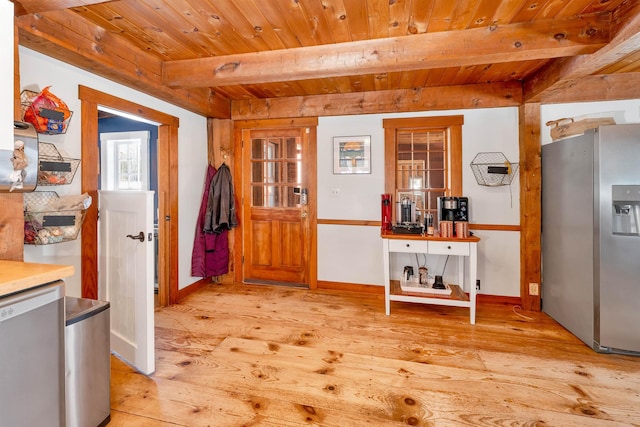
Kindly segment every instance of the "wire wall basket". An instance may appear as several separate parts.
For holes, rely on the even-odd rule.
[[[510,162],[502,152],[481,152],[476,155],[470,165],[476,180],[479,185],[486,186],[499,186],[510,185],[513,179],[518,174],[519,164]]]

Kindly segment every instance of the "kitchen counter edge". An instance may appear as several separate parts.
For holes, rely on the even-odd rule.
[[[74,275],[74,267],[70,266],[50,264],[29,263],[25,262],[0,260],[0,298],[37,287],[51,282]]]

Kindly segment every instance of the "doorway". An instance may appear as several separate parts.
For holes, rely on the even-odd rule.
[[[242,248],[238,264],[243,267],[236,270],[236,280],[248,283],[275,284],[313,288],[317,287],[316,232],[317,219],[316,210],[316,118],[280,120],[240,121],[235,122],[235,151],[241,154],[241,161],[236,163],[236,174],[240,179],[239,189],[241,202],[241,231],[236,234],[236,248]]]
[[[81,102],[82,137],[82,191],[87,193],[97,201],[99,161],[98,140],[98,108],[102,107],[139,117],[158,124],[158,215],[159,219],[158,234],[158,304],[164,306],[176,302],[178,297],[178,255],[177,251],[178,229],[178,200],[177,139],[178,119],[174,117],[84,86],[79,86],[79,98]],[[98,299],[98,211],[95,203],[87,210],[82,228],[81,257],[82,297]]]

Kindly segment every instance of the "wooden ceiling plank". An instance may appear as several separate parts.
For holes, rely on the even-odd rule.
[[[319,34],[312,22],[306,14],[306,11],[299,2],[278,2],[277,0],[268,2],[261,3],[259,7],[265,15],[269,21],[278,23],[279,32],[287,35],[289,42],[287,46],[289,48],[312,46],[320,44]],[[238,0],[241,2],[245,0]]]
[[[218,44],[220,48],[225,54],[233,53],[246,53],[256,51],[247,42],[246,38],[242,37],[237,31],[230,31],[231,24],[217,7],[217,3],[212,4],[205,0],[184,0],[194,9],[200,20],[202,27],[202,31]]]
[[[514,15],[513,20],[515,22],[520,22],[531,21],[535,20],[537,15],[543,10],[547,0],[526,0],[518,12]]]
[[[333,77],[394,71],[440,68],[485,63],[506,62],[576,55],[593,52],[604,45],[609,39],[608,27],[609,21],[607,15],[596,15],[586,19],[549,20],[532,23],[509,24],[495,27],[422,34],[400,37],[360,41],[335,45],[325,45],[283,50],[164,62],[163,83],[172,86],[191,87],[206,86],[213,87],[234,84],[246,84],[328,77]],[[562,34],[565,39],[557,40],[557,34]]]
[[[461,30],[465,29],[472,28],[473,20],[475,14],[481,1],[475,0],[459,0],[455,2],[456,6],[451,24],[449,30]]]
[[[143,51],[133,51],[129,45],[100,28],[78,18],[73,12],[67,10],[50,12],[45,15],[25,15],[15,19],[19,32],[19,43],[22,45],[95,74],[140,91],[193,112],[211,117],[230,118],[230,101],[212,92],[207,88],[195,90],[173,89],[163,85],[160,78],[161,63],[158,59]],[[56,20],[65,22],[65,26],[60,25]],[[76,25],[74,30],[71,25]]]
[[[514,22],[514,18],[516,15],[522,8],[524,4],[527,0],[503,0],[505,1],[500,1],[494,14],[490,22],[495,25],[503,25]]]
[[[20,14],[26,14],[41,13],[50,11],[67,9],[75,7],[86,6],[112,1],[113,0],[20,0],[14,2],[21,6],[20,10],[21,10]]]
[[[582,14],[586,14],[600,12],[607,12],[612,11],[618,8],[625,0],[607,0],[609,1],[601,0],[593,0],[589,6],[585,8],[581,11]],[[631,0],[627,3],[633,3]]]
[[[485,26],[493,24],[492,17],[495,15],[498,4],[492,0],[483,0],[478,2],[477,8],[472,16],[468,26],[468,28],[473,28]]]
[[[424,3],[423,7],[428,7],[436,0],[426,0],[422,2],[404,1],[388,1],[386,8],[387,8],[389,18],[387,24],[387,37],[396,37],[405,36],[409,34],[417,34],[419,31],[415,25],[415,19],[422,19],[423,33],[426,32],[426,27],[427,23],[423,14],[420,18],[416,13],[417,3]]]
[[[262,38],[270,50],[281,49],[288,47],[280,36],[283,31],[280,28],[279,31],[275,31],[274,27],[270,21],[263,13],[261,9],[266,9],[269,2],[263,1],[259,8],[256,4],[254,0],[242,0],[241,4],[238,2],[231,1],[235,4],[235,9],[244,16],[247,22],[252,28],[254,36]]]
[[[320,0],[311,0],[313,1],[300,2],[298,3],[304,15],[313,28],[312,34],[317,41],[317,44],[326,44],[335,43],[333,35],[333,30],[328,24],[324,11],[324,3]]]
[[[132,2],[117,2],[116,4],[125,20],[130,20],[126,17],[135,17],[135,21],[144,23],[142,30],[149,39],[161,41],[164,45],[169,46],[169,52],[172,57],[201,57],[208,56],[207,48],[194,41],[192,37],[187,37],[186,34],[193,32],[193,25],[188,22],[183,20],[181,14],[175,12],[166,0],[137,0]]]
[[[392,6],[388,0],[367,0],[367,8],[369,32],[369,38],[375,39],[380,38],[385,38],[390,36],[390,9],[399,2],[395,2]]]
[[[347,19],[352,41],[369,39],[369,27],[367,9],[363,5],[361,0],[343,0],[346,12]]]
[[[323,0],[322,4],[323,6],[325,19],[331,29],[335,43],[351,42],[351,37],[348,25],[346,12],[343,0]]]
[[[223,14],[225,21],[232,25],[233,30],[244,42],[253,51],[271,50],[278,45],[283,46],[279,37],[273,37],[272,30],[267,24],[264,18],[257,18],[260,12],[251,7],[252,2],[246,2],[237,3],[233,0],[215,0],[215,7]],[[230,31],[228,27],[222,31]],[[257,22],[252,22],[252,19],[257,19]],[[263,38],[263,33],[268,37]],[[267,29],[263,28],[263,24]]]
[[[456,1],[444,0],[435,0],[435,2],[429,22],[427,31],[431,33],[447,31],[450,29],[450,24],[454,18],[454,13],[456,5]]]
[[[634,5],[621,16],[615,16],[612,39],[605,47],[590,55],[584,55],[571,58],[562,58],[551,63],[526,81],[524,85],[524,99],[528,102],[536,102],[545,98],[545,92],[553,93],[556,86],[562,85],[564,81],[582,78],[595,73],[613,64],[640,49],[640,2],[634,2]]]
[[[358,93],[306,96],[269,99],[259,99],[232,101],[232,120],[275,118],[310,117],[405,112],[436,110],[448,110],[474,108],[487,108],[517,106],[521,104],[521,84],[517,82],[504,83],[424,88],[408,90],[376,91]]]
[[[108,4],[102,4],[87,8],[76,8],[72,10],[77,16],[115,35],[119,35],[124,38],[135,47],[141,50],[154,53],[158,58],[166,60],[172,57],[166,52],[170,49],[164,44],[160,44],[155,40],[149,39],[141,28],[134,25],[129,21],[122,18],[121,14],[110,8]]]
[[[202,13],[202,9],[191,3],[202,4],[200,0],[195,0],[191,2],[187,0],[171,0],[170,5],[176,12],[182,16],[184,22],[190,24],[186,27],[190,29],[189,36],[196,37],[197,42],[202,44],[210,56],[214,56],[227,54],[233,50],[241,50],[243,46],[238,46],[234,43],[228,41],[225,36],[212,25],[209,18]],[[252,51],[246,48],[245,52]]]
[[[177,37],[183,36],[188,42],[194,46],[198,46],[202,53],[197,56],[213,56],[225,54],[229,52],[228,45],[223,39],[222,41],[219,33],[209,32],[210,26],[209,22],[205,19],[186,0],[173,0],[169,1],[161,0],[158,1],[152,0],[146,2],[147,6],[160,16],[168,26],[173,27],[179,31]],[[133,41],[133,37],[127,38]]]

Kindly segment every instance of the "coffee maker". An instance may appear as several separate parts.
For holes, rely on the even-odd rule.
[[[405,197],[400,201],[396,203],[396,223],[392,228],[393,233],[407,234],[422,234],[424,231],[424,225],[418,222],[415,203],[409,197]]]
[[[437,197],[437,205],[438,225],[442,221],[453,221],[453,230],[455,230],[455,222],[469,222],[469,201],[467,197]]]

